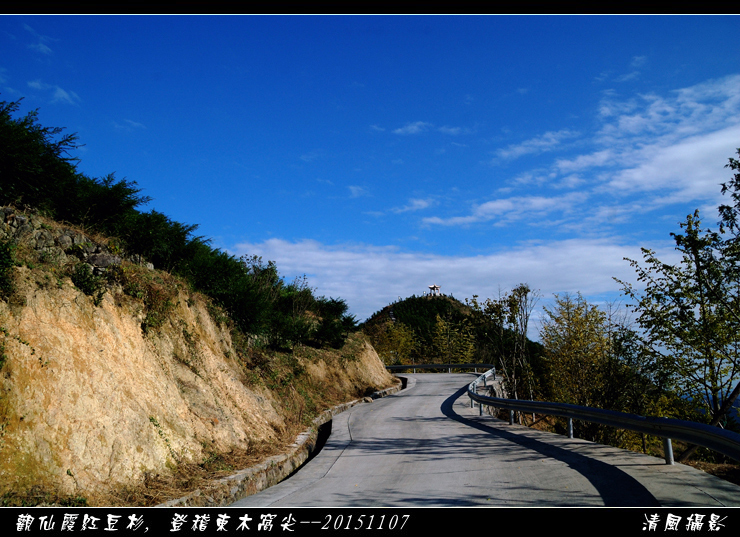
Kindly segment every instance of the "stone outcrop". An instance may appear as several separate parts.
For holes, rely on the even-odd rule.
[[[0,207],[0,240],[8,240],[25,245],[39,254],[42,259],[52,260],[60,264],[83,262],[89,264],[96,275],[104,272],[106,268],[121,263],[122,257],[111,251],[106,241],[95,239],[84,233],[69,227],[52,223],[36,215],[30,215],[22,213],[11,207]],[[144,265],[153,270],[154,266],[139,256],[129,256],[129,260],[138,264]]]

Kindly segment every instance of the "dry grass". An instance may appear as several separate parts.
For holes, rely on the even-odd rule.
[[[149,507],[182,497],[198,489],[207,492],[210,483],[240,470],[254,466],[271,457],[285,452],[288,444],[285,437],[275,442],[250,445],[249,449],[218,454],[213,453],[200,464],[181,463],[171,474],[145,474],[143,483],[137,486],[122,486],[101,497],[95,498],[91,501],[91,505],[124,506],[142,506]]]
[[[689,461],[686,464],[727,481],[740,486],[740,465],[728,463],[712,463],[700,461]]]

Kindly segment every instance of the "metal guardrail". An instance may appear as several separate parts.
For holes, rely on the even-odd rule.
[[[646,417],[638,415],[569,404],[492,397],[478,394],[477,390],[480,385],[487,386],[487,379],[495,376],[495,371],[491,369],[482,375],[468,386],[468,395],[471,401],[471,407],[478,402],[481,416],[485,405],[509,410],[509,423],[513,424],[513,411],[532,412],[563,417],[568,419],[569,438],[573,437],[572,419],[576,419],[653,435],[663,438],[666,464],[673,464],[673,456],[671,439],[679,440],[705,447],[740,461],[740,434],[704,424],[675,419],[655,417]]]
[[[386,365],[385,367],[390,371],[400,371],[413,369],[415,373],[417,369],[447,369],[449,373],[453,369],[476,369],[476,373],[478,369],[490,369],[494,367],[493,364],[480,363],[478,364],[460,364],[441,363],[437,364],[412,364],[408,365],[404,364],[400,365]]]

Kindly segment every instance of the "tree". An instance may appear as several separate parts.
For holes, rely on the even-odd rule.
[[[493,299],[489,298],[480,303],[477,296],[466,302],[472,308],[473,316],[477,321],[479,337],[489,346],[493,348],[497,357],[498,372],[503,376],[505,392],[512,398],[527,397],[534,400],[535,378],[531,364],[530,343],[528,336],[529,320],[539,297],[527,284],[519,284],[509,293],[499,293],[498,298]]]
[[[667,386],[664,373],[652,355],[648,353],[634,330],[628,326],[624,314],[611,305],[604,309],[589,303],[579,294],[575,295],[555,295],[555,305],[551,308],[544,308],[546,315],[540,333],[547,369],[546,397],[553,401],[641,415],[667,415],[666,408],[678,406]],[[644,452],[647,448],[647,440],[644,435],[593,423],[577,421],[573,423],[575,435],[597,442],[632,449],[642,446]]]
[[[469,320],[464,318],[458,324],[437,314],[432,347],[435,358],[441,363],[451,364],[458,363],[465,363],[469,362],[475,351],[475,340]]]
[[[389,365],[413,365],[419,349],[418,340],[413,330],[405,324],[400,322],[388,321],[382,324],[378,324],[367,328],[367,331],[373,346],[384,364]]]
[[[676,266],[661,262],[652,250],[642,248],[643,264],[627,259],[637,273],[637,279],[644,289],[638,290],[630,284],[617,280],[623,287],[623,292],[636,302],[631,306],[638,315],[637,321],[642,329],[644,343],[659,360],[681,394],[695,404],[708,424],[727,427],[733,426],[730,411],[740,392],[740,244],[738,223],[740,210],[740,162],[730,157],[728,167],[736,171],[733,179],[722,185],[722,194],[730,192],[735,205],[720,205],[720,232],[702,228],[698,209],[681,224],[682,233],[672,233],[676,250],[681,253],[681,261]],[[686,460],[693,450],[680,455],[679,461]]]
[[[606,315],[595,306],[588,303],[580,293],[574,297],[568,294],[555,296],[555,307],[544,309],[546,316],[540,331],[540,336],[544,349],[549,371],[549,390],[556,401],[584,406],[600,407],[602,404],[600,395],[603,391],[601,368],[609,353],[610,341]]]

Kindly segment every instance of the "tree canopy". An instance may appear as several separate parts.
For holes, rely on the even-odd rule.
[[[730,194],[733,204],[719,206],[719,231],[703,228],[698,209],[680,224],[681,231],[672,235],[676,249],[681,255],[681,261],[674,265],[662,262],[652,250],[642,248],[643,262],[627,259],[636,271],[639,287],[619,280],[625,294],[633,300],[633,307],[647,347],[660,363],[661,367],[681,394],[696,405],[707,424],[737,428],[731,409],[740,394],[740,258],[740,231],[738,224],[740,209],[740,162],[731,157],[726,167],[735,172],[733,178],[722,185],[722,194]]]
[[[63,134],[64,128],[43,127],[38,122],[38,111],[29,112],[25,117],[15,118],[21,103],[1,101],[0,109],[0,204],[35,210],[51,218],[87,228],[118,239],[121,249],[129,256],[143,257],[160,269],[174,273],[186,279],[192,288],[209,296],[226,311],[240,330],[274,347],[288,347],[297,343],[338,347],[342,345],[349,331],[355,328],[356,322],[343,299],[318,297],[303,277],[289,283],[283,280],[273,262],[264,263],[257,257],[238,258],[211,246],[209,240],[194,235],[199,226],[178,222],[155,210],[143,212],[139,209],[151,201],[132,180],[118,179],[112,174],[102,178],[91,178],[77,171],[78,160],[70,154],[79,147],[76,134]]]

